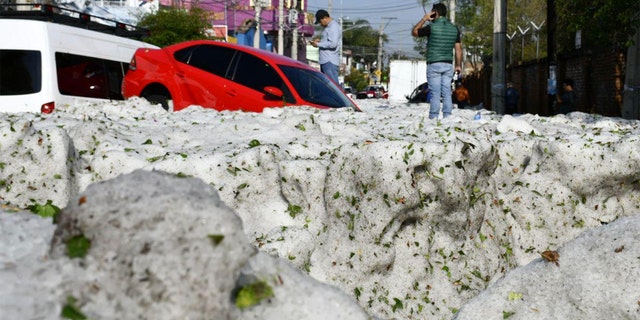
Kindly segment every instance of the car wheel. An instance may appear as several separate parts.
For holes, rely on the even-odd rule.
[[[168,97],[162,94],[150,94],[143,97],[152,104],[159,104],[163,107],[162,108],[168,111],[169,109],[169,103],[170,97]]]

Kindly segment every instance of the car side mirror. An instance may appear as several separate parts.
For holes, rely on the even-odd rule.
[[[283,99],[284,94],[282,90],[276,87],[270,86],[266,86],[263,90],[267,95],[272,97],[273,98],[279,100]]]

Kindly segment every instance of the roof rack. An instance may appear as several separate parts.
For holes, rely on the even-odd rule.
[[[97,16],[63,7],[47,4],[30,3],[32,4],[0,4],[0,19],[20,19],[45,21],[77,27],[138,40],[142,40],[149,36],[149,31],[144,28],[114,20]]]

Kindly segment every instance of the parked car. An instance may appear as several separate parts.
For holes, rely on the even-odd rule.
[[[428,87],[428,83],[424,82],[415,88],[410,95],[405,96],[409,103],[426,103],[430,102],[432,94]]]
[[[192,105],[197,105],[218,110],[240,110],[260,113],[264,108],[303,105],[307,105],[319,108],[351,108],[359,110],[355,103],[344,94],[341,89],[325,75],[306,64],[281,55],[247,46],[209,40],[194,40],[171,45],[161,49],[145,49],[137,50],[132,59],[122,87],[123,95],[127,98],[135,96],[143,97],[153,103],[157,103],[167,110],[177,111]]]
[[[354,95],[353,90],[351,87],[347,86],[346,85],[343,89],[346,96],[350,98],[350,99],[354,99]]]
[[[136,49],[143,47],[158,48],[139,40],[146,35],[146,31],[129,25],[52,5],[36,3],[22,4],[0,4],[0,78],[0,112],[31,112],[52,113],[57,106],[71,103],[78,100],[94,101],[115,100],[124,100],[120,88],[130,60]],[[103,24],[111,22],[112,26]]]
[[[388,97],[388,93],[384,86],[382,85],[370,85],[364,90],[357,93],[356,98],[359,99],[382,98],[387,99]]]

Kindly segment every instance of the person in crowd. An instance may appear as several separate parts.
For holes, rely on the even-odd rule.
[[[318,10],[315,15],[316,19],[315,24],[320,24],[323,28],[321,38],[317,38],[310,42],[311,46],[319,48],[319,62],[322,72],[330,78],[337,84],[339,84],[339,72],[338,72],[340,64],[340,45],[342,37],[342,30],[340,24],[330,17],[329,13],[325,10]]]
[[[426,56],[427,62],[427,81],[432,94],[430,102],[429,118],[433,119],[438,117],[440,113],[440,99],[442,99],[442,111],[444,119],[452,114],[452,94],[451,85],[454,71],[461,75],[462,55],[461,34],[459,28],[446,18],[447,12],[447,8],[445,4],[441,3],[437,3],[433,5],[431,12],[425,14],[423,18],[414,26],[411,33],[413,37],[426,37],[428,41],[428,48]],[[430,23],[425,26],[426,21]],[[455,54],[451,54],[455,50]]]
[[[563,91],[561,95],[557,96],[557,108],[558,114],[567,114],[571,112],[576,111],[574,105],[576,99],[574,89],[574,81],[571,79],[566,79],[562,82],[563,84]]]
[[[467,89],[461,80],[459,80],[455,82],[455,87],[456,87],[453,93],[453,99],[457,105],[459,109],[465,109],[470,107],[471,106],[471,102],[469,93]]]
[[[505,114],[507,114],[511,115],[515,113],[517,113],[518,109],[517,108],[520,95],[518,89],[513,86],[515,85],[511,82],[507,82],[507,86],[505,98]]]

